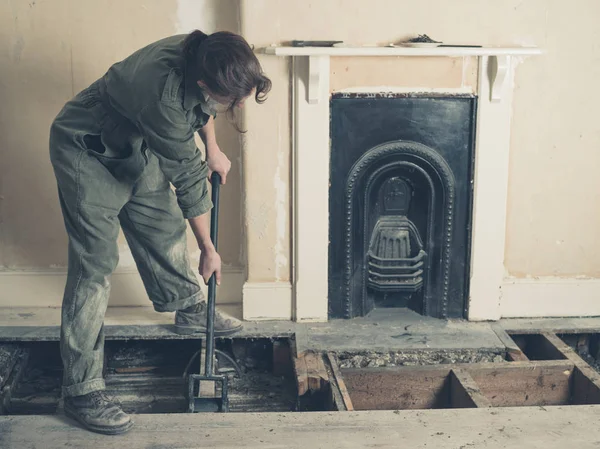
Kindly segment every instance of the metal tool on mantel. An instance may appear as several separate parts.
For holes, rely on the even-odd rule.
[[[205,361],[204,373],[198,374],[190,374],[188,378],[188,412],[192,413],[199,412],[228,412],[229,407],[228,392],[228,378],[224,376],[215,374],[213,364],[215,353],[215,346],[214,323],[216,303],[216,278],[214,273],[209,280],[208,287],[207,322]],[[220,175],[214,171],[211,178],[213,207],[211,212],[210,229],[210,236],[216,250],[217,248],[219,203],[219,192],[221,181]],[[209,386],[207,395],[203,386]]]

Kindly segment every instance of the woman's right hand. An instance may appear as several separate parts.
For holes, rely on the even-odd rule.
[[[221,278],[221,264],[222,266],[221,257],[213,247],[211,248],[206,248],[203,250],[201,252],[199,264],[199,274],[203,277],[205,284],[208,284],[210,278],[214,273],[216,280],[216,284],[220,286]]]
[[[208,176],[210,180],[213,172],[217,172],[221,177],[221,184],[225,184],[227,175],[231,168],[231,162],[228,158],[219,148],[215,142],[213,145],[207,145],[207,163],[209,170]]]

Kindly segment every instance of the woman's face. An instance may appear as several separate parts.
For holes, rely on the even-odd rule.
[[[230,98],[217,95],[211,92],[202,81],[197,81],[199,87],[205,92],[206,96],[206,101],[211,105],[219,112],[224,112],[230,105],[233,100]],[[242,108],[245,102],[252,94],[251,94],[242,99],[237,105],[237,107]],[[219,109],[224,109],[221,111]]]

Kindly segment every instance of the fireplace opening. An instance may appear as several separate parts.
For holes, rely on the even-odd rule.
[[[329,250],[329,314],[331,318],[352,318],[366,315],[376,307],[408,307],[424,315],[440,318],[461,318],[465,316],[468,291],[472,196],[473,162],[476,98],[472,96],[378,95],[335,94],[331,101],[330,245]]]
[[[408,182],[400,177],[387,178],[380,190],[378,201],[381,209],[371,235],[368,253],[368,288],[384,293],[389,292],[403,292],[409,297],[414,293],[420,291],[423,285],[423,271],[426,255],[420,234],[415,225],[407,216],[413,189],[409,186]]]

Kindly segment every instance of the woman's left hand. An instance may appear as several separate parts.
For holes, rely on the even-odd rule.
[[[227,156],[221,151],[217,144],[214,144],[207,146],[207,162],[209,170],[209,179],[211,178],[212,172],[218,172],[221,178],[221,184],[226,184],[226,177],[231,168],[231,163]]]

